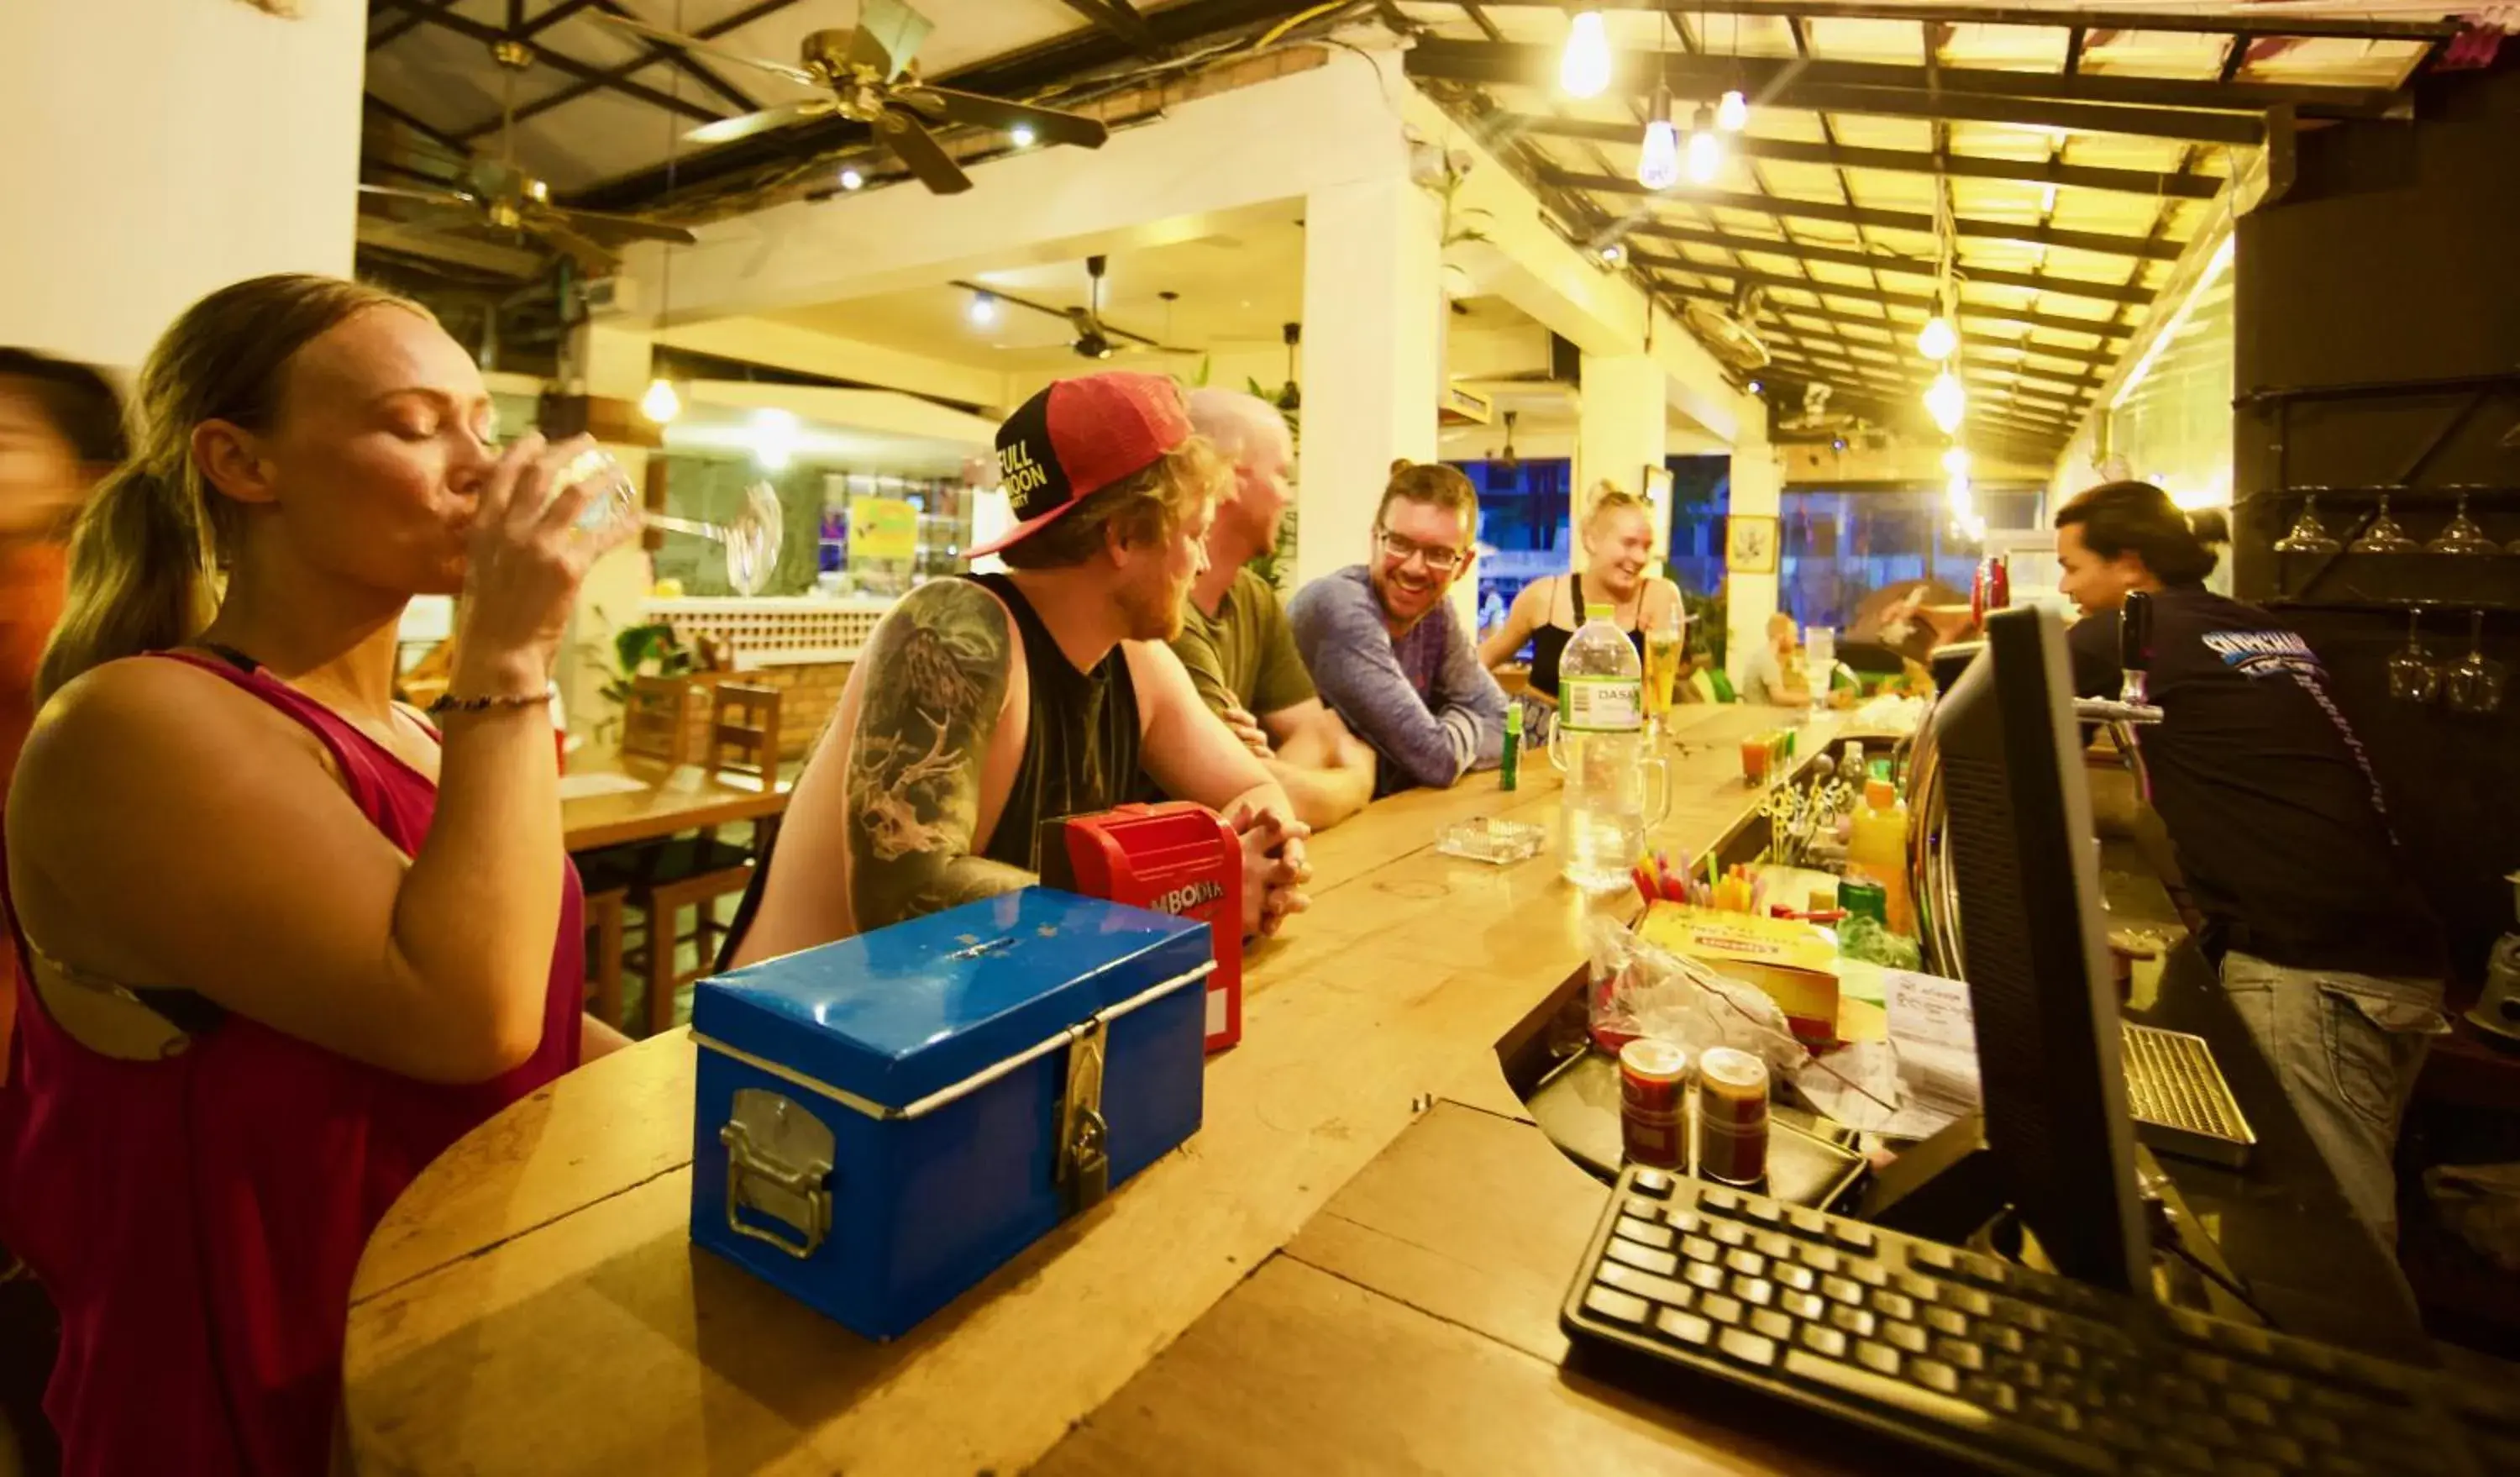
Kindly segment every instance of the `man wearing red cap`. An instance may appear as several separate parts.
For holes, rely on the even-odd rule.
[[[795,788],[776,844],[734,924],[731,963],[770,958],[1035,883],[1040,822],[1124,803],[1147,781],[1225,814],[1244,835],[1246,928],[1267,932],[1304,905],[1303,828],[1280,786],[1202,701],[1166,643],[1179,632],[1185,596],[1206,563],[1204,543],[1217,496],[1233,473],[1211,444],[1194,434],[1177,387],[1158,376],[1107,373],[1054,383],[1009,417],[996,438],[1003,486],[1018,521],[973,555],[1000,554],[1010,572],[929,581],[903,599],[878,624]]]

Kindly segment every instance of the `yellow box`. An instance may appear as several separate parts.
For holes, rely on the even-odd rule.
[[[1797,1037],[1813,1045],[1838,1039],[1840,1003],[1835,951],[1828,939],[1810,923],[1656,901],[1634,927],[1641,939],[1673,953],[1688,957],[1757,986],[1777,1002]]]

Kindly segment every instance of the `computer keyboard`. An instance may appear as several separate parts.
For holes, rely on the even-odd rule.
[[[1980,1255],[1662,1171],[1632,1166],[1623,1171],[1561,1311],[1570,1336],[1606,1341],[1700,1375],[1834,1415],[1990,1470],[2021,1473],[2378,1474],[2520,1472],[2520,1404],[2425,1371],[2123,1296]]]

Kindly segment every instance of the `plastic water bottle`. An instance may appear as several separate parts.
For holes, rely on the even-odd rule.
[[[1561,805],[1562,876],[1585,890],[1604,890],[1629,886],[1632,870],[1645,850],[1645,831],[1661,815],[1645,806],[1646,771],[1662,764],[1650,751],[1643,724],[1642,662],[1625,633],[1614,624],[1612,605],[1588,603],[1585,622],[1565,645],[1560,665],[1559,709],[1550,739],[1552,762],[1565,774]],[[1668,771],[1664,772],[1663,809],[1669,805]]]

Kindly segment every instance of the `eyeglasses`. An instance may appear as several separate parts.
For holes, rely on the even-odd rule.
[[[1446,547],[1422,545],[1395,532],[1378,529],[1379,548],[1384,555],[1396,561],[1404,563],[1415,555],[1430,572],[1443,573],[1453,570],[1462,562],[1465,557],[1462,551]]]

